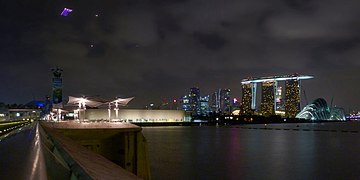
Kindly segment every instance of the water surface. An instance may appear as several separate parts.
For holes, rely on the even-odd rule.
[[[360,179],[360,156],[359,123],[323,123],[321,124],[285,124],[230,126],[172,127],[145,127],[143,132],[148,142],[152,179],[169,179],[173,180],[192,179]]]

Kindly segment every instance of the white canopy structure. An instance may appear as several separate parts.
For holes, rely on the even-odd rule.
[[[115,103],[116,104],[117,103],[119,105],[124,106],[128,104],[133,98],[134,100],[134,97],[129,97],[131,98],[124,98],[126,99],[118,98],[113,101],[111,101],[111,103]]]
[[[109,121],[111,118],[111,103],[115,104],[115,108],[114,109],[116,114],[115,118],[116,116],[116,119],[118,119],[118,115],[119,107],[118,109],[119,104],[121,106],[125,106],[133,99],[135,98],[133,97],[129,97],[131,98],[124,98],[126,99],[118,98],[113,101],[109,102],[109,111],[108,109],[109,115]]]
[[[69,96],[69,99],[68,104],[75,104],[73,105],[78,104],[80,109],[81,107],[85,108],[86,105],[92,107],[97,107],[103,104],[102,102],[91,100],[89,98],[83,97],[77,97]]]
[[[115,110],[116,115],[116,119],[118,119],[118,116],[119,106],[125,106],[135,97],[125,98],[117,98],[114,100],[108,101],[101,99],[97,97],[91,98],[93,97],[77,97],[69,96],[68,104],[78,105],[78,109],[74,110],[74,114],[76,114],[78,118],[79,116],[80,118],[80,111],[82,111],[85,113],[86,107],[86,106],[93,107],[97,107],[105,104],[109,104],[108,105],[109,120],[111,120],[111,105],[114,104],[115,106],[114,110]],[[84,115],[85,118],[85,114]]]
[[[103,104],[104,103],[92,100],[87,99],[89,98],[83,97],[77,97],[69,96],[69,99],[68,104],[72,104],[74,105],[78,104],[78,109],[74,110],[75,119],[80,119],[80,112],[82,111],[84,112],[84,116],[83,116],[85,119],[85,114],[86,106],[93,107],[97,107]]]

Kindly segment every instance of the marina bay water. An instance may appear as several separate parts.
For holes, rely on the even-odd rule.
[[[360,179],[360,122],[343,122],[341,123],[320,123],[298,124],[268,124],[229,126],[163,127],[144,127],[143,132],[148,142],[152,178],[156,180],[161,179],[181,180],[186,179]]]

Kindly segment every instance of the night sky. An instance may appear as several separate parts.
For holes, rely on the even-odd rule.
[[[151,102],[158,103],[163,98],[177,98],[188,93],[191,87],[199,87],[202,95],[209,94],[219,88],[230,88],[233,97],[239,97],[241,93],[241,79],[249,77],[290,74],[297,73],[305,75],[314,75],[315,79],[303,81],[303,85],[309,102],[321,96],[328,101],[347,110],[360,109],[360,77],[358,72],[360,65],[360,1],[356,0],[179,0],[124,0],[118,1],[72,0],[5,0],[0,2],[1,8],[0,16],[1,32],[0,56],[1,60],[0,73],[0,102],[11,103],[26,103],[34,99],[42,99],[51,93],[51,83],[52,73],[50,69],[58,66],[63,69],[63,86],[64,96],[99,95],[109,98],[114,97],[136,97],[129,105],[133,107],[142,107]],[[67,17],[59,16],[64,7],[74,9]]]

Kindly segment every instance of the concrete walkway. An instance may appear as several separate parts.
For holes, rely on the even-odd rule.
[[[7,137],[2,139],[0,142],[0,179],[33,179],[40,180],[47,179],[46,172],[45,163],[43,155],[41,151],[41,145],[39,137],[38,125],[36,121],[30,125],[19,129],[17,133],[15,132]]]

